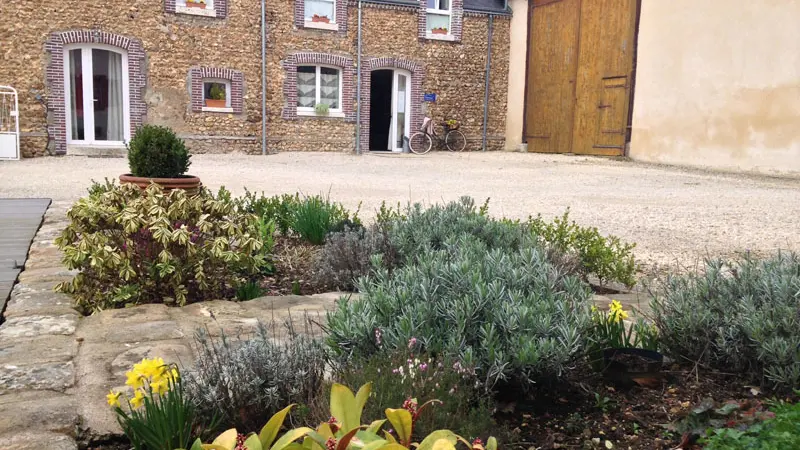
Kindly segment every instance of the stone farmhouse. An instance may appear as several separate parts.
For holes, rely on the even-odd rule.
[[[426,114],[438,122],[456,118],[467,136],[471,150],[504,148],[511,10],[504,0],[223,0],[75,0],[68,2],[46,2],[39,0],[1,0],[0,11],[0,84],[9,84],[18,90],[22,157],[50,154],[111,154],[124,152],[124,144],[142,123],[172,126],[194,153],[313,151],[402,151],[403,138],[419,128]]]

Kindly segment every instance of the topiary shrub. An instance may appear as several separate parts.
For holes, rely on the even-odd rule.
[[[528,240],[517,250],[491,249],[483,242],[462,236],[443,242],[441,249],[424,251],[410,263],[391,272],[382,268],[359,283],[360,298],[339,302],[336,309],[328,313],[329,345],[341,357],[361,357],[406,346],[410,339],[416,338],[422,350],[433,355],[457,355],[464,367],[475,367],[485,389],[493,389],[500,381],[527,390],[536,382],[555,381],[567,372],[583,350],[586,332],[590,326],[590,289],[576,277],[567,276],[549,262],[542,250]]]
[[[256,216],[235,212],[231,203],[218,200],[206,189],[191,198],[181,189],[166,195],[158,185],[153,184],[143,192],[136,186],[127,184],[111,188],[105,193],[80,199],[67,213],[70,222],[56,240],[57,247],[64,252],[63,261],[68,268],[80,271],[71,281],[59,284],[56,289],[73,295],[79,308],[86,312],[145,303],[164,303],[180,305],[208,299],[231,297],[235,286],[245,279],[258,273],[263,263],[262,244],[256,233]]]
[[[209,423],[216,417],[224,427],[236,426],[242,429],[258,429],[271,415],[293,402],[308,406],[321,394],[327,358],[324,347],[321,343],[301,335],[293,335],[281,342],[276,341],[268,328],[260,324],[257,333],[249,338],[232,340],[224,336],[214,341],[205,330],[200,330],[195,336],[196,361],[193,367],[185,373],[185,383],[187,394],[194,402],[198,409],[198,416]]]
[[[682,361],[701,364],[725,372],[743,372],[751,375],[755,380],[782,389],[800,388],[800,255],[793,253],[781,253],[768,259],[758,260],[748,256],[735,260],[708,260],[702,273],[668,277],[663,284],[652,289],[653,295],[652,307],[655,321],[661,336],[661,345],[665,352]]]
[[[172,130],[166,127],[150,125],[142,125],[127,145],[129,166],[132,176],[150,178],[178,178],[185,174],[190,165],[190,156],[182,139],[178,138]]]
[[[375,226],[366,229],[362,228],[329,234],[323,247],[314,270],[314,281],[316,285],[340,290],[351,291],[356,289],[356,282],[360,277],[367,276],[372,270],[376,262],[374,258],[378,257],[377,265],[380,267],[393,268],[397,262],[396,250],[391,244],[388,233]]]

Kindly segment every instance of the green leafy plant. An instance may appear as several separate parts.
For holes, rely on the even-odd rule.
[[[279,433],[288,414],[295,405],[290,405],[273,415],[262,429],[259,434],[251,433],[247,435],[241,434],[234,428],[229,429],[221,434],[210,444],[203,444],[199,438],[195,440],[190,449],[191,450],[281,450],[297,448],[295,441],[304,437],[313,429],[304,427],[292,429],[278,438]]]
[[[240,284],[236,287],[236,299],[240,301],[246,301],[254,299],[259,297],[263,295],[263,290],[260,285],[257,281],[247,281]]]
[[[405,220],[405,217],[399,201],[395,207],[390,206],[383,200],[379,208],[376,212],[375,225],[382,229],[386,227],[390,224],[395,221]]]
[[[327,358],[324,346],[312,339],[285,329],[288,337],[281,339],[275,339],[279,330],[260,324],[254,335],[231,339],[224,334],[215,340],[203,328],[195,334],[194,349],[197,356],[195,363],[185,376],[186,393],[196,405],[199,417],[207,422],[217,415],[223,426],[253,429],[279,410],[288,403],[311,404],[321,395]]]
[[[611,398],[607,397],[596,392],[594,393],[595,401],[595,408],[602,411],[604,414],[609,412],[615,406],[614,402]]]
[[[113,407],[119,424],[135,449],[168,450],[185,447],[190,442],[193,429],[198,425],[194,406],[184,394],[183,384],[177,367],[166,365],[161,358],[143,360],[126,373],[127,380],[126,384],[133,389],[134,395],[129,398],[121,392],[110,392],[107,396],[108,404]]]
[[[418,439],[438,429],[449,429],[469,439],[484,437],[499,428],[492,418],[492,402],[484,391],[476,387],[477,378],[474,368],[463,367],[455,358],[443,355],[435,357],[417,352],[418,342],[413,338],[407,348],[373,356],[368,359],[351,361],[338,367],[333,378],[345,385],[362,385],[371,381],[373,387],[370,400],[366,405],[363,414],[369,421],[381,418],[386,408],[397,406],[414,397],[424,400],[444,398],[446,402],[433,404],[425,412],[420,414],[414,428],[414,438]]]
[[[252,231],[256,226],[256,216],[234,212],[231,204],[215,199],[206,189],[191,197],[180,189],[166,195],[158,185],[153,184],[144,191],[133,185],[121,185],[100,196],[82,198],[66,213],[70,221],[55,242],[64,255],[63,262],[68,268],[81,271],[71,280],[58,285],[55,290],[73,295],[79,308],[85,312],[153,302],[181,305],[206,299],[232,297],[234,286],[258,273],[263,264],[262,243]]]
[[[329,112],[329,105],[325,103],[318,103],[314,106],[314,110],[317,115],[327,115]]]
[[[326,235],[333,230],[343,222],[348,221],[360,224],[357,211],[352,216],[341,204],[331,201],[326,197],[317,195],[307,197],[301,200],[295,208],[291,223],[291,229],[303,239],[315,245],[320,245],[324,243]]]
[[[336,309],[328,313],[329,343],[334,352],[344,357],[369,355],[403,347],[413,336],[419,341],[421,350],[431,354],[459,355],[462,366],[477,368],[479,378],[488,391],[501,382],[522,389],[530,389],[537,383],[559,380],[583,352],[590,321],[589,304],[591,293],[587,286],[575,277],[567,276],[548,262],[543,251],[531,243],[516,251],[487,248],[485,243],[465,235],[444,242],[442,250],[425,250],[413,262],[392,271],[379,269],[359,283],[360,298],[338,302]],[[381,339],[375,339],[379,331]]]
[[[261,253],[264,260],[264,264],[262,268],[263,272],[268,274],[274,272],[273,255],[275,244],[275,237],[276,227],[274,219],[269,219],[269,220],[262,216],[258,218],[258,234],[262,243]]]
[[[299,194],[286,194],[267,197],[262,193],[258,195],[252,192],[245,190],[245,194],[233,200],[240,211],[254,214],[266,221],[270,221],[274,222],[276,228],[279,233],[284,236],[289,234],[295,211],[300,202],[300,198]]]
[[[781,253],[760,261],[747,255],[735,260],[708,260],[700,273],[669,277],[651,290],[654,297],[652,304],[654,319],[660,334],[660,343],[665,352],[680,360],[696,362],[718,370],[747,373],[754,379],[782,390],[789,390],[800,386],[800,255],[793,253]]]
[[[92,179],[91,182],[92,182],[91,186],[87,190],[90,197],[95,197],[99,196],[116,188],[116,180],[105,177],[103,183],[98,182]]]
[[[590,227],[580,227],[573,221],[569,221],[569,209],[560,218],[556,218],[549,223],[542,219],[541,215],[529,218],[526,226],[547,245],[563,252],[576,255],[581,265],[581,271],[584,276],[595,275],[602,284],[609,281],[616,281],[628,286],[633,286],[636,282],[635,274],[636,268],[633,252],[635,244],[626,243],[614,236],[602,236],[596,228]]]
[[[780,402],[770,408],[770,414],[761,414],[759,418],[764,421],[758,421],[748,426],[728,426],[720,428],[712,428],[706,431],[706,436],[700,440],[706,450],[779,450],[800,448],[800,404]]]
[[[220,83],[213,83],[209,91],[210,98],[216,100],[226,100],[226,90],[224,85]]]
[[[377,226],[329,234],[323,247],[314,271],[314,280],[317,285],[342,290],[351,291],[356,288],[356,281],[361,277],[368,275],[375,266],[391,268],[395,266],[397,261],[397,252],[391,244],[388,233]]]
[[[185,174],[190,165],[190,156],[184,142],[169,128],[151,125],[143,125],[138,129],[133,137],[127,145],[128,158],[131,174],[138,177],[157,178],[177,178]]]

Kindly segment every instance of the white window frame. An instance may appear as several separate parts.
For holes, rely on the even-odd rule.
[[[131,139],[130,118],[129,70],[128,61],[128,55],[126,51],[116,47],[102,44],[69,44],[63,46],[63,52],[65,119],[67,146],[73,145],[83,147],[123,147]],[[94,126],[94,109],[86,106],[94,104],[93,89],[86,89],[86,87],[93,87],[93,77],[82,77],[84,86],[82,94],[84,117],[84,140],[75,139],[71,136],[72,130],[70,96],[71,91],[70,64],[69,52],[73,50],[81,50],[81,66],[82,74],[93,74],[93,65],[92,53],[93,49],[110,51],[121,55],[122,75],[123,137],[123,141],[99,141],[94,139],[94,127],[88,127],[87,122]]]
[[[453,0],[448,0],[448,9],[432,8],[426,8],[426,37],[429,39],[452,40],[453,36],[452,31],[452,8]],[[443,35],[435,34],[428,30],[428,19],[430,15],[447,16],[448,20],[447,34]]]
[[[339,108],[329,108],[329,112],[327,116],[319,116],[320,117],[344,117],[343,106],[343,68],[337,66],[320,64],[297,64],[297,70],[301,67],[316,67],[316,91],[315,105],[320,103],[321,97],[321,68],[327,68],[334,69],[339,72]],[[296,106],[298,116],[317,116],[314,107],[306,107]]]
[[[186,4],[187,0],[175,0],[175,12],[182,14],[194,15],[212,17],[216,17],[216,11],[214,5],[214,0],[205,0],[206,8],[202,9],[200,8],[188,7]]]
[[[231,80],[215,78],[202,78],[202,111],[207,112],[220,112],[231,113],[233,112],[232,103],[232,97]],[[209,107],[205,106],[206,94],[205,87],[206,83],[217,83],[225,85],[226,96],[225,100],[226,106],[221,108],[215,107]]]
[[[304,18],[304,27],[309,28],[313,28],[329,30],[338,30],[337,17],[337,1],[346,1],[344,0],[319,0],[322,1],[326,1],[332,3],[332,16],[330,19],[330,23],[317,22],[313,22],[312,18],[307,16],[306,11],[307,0],[304,0],[303,6],[304,10],[303,12]]]

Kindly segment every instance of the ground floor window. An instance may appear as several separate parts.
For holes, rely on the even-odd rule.
[[[214,79],[203,79],[203,94],[204,106],[207,108],[231,108],[231,84],[230,80]]]
[[[322,66],[297,66],[297,108],[298,112],[314,112],[317,105],[322,104],[327,106],[331,112],[341,112],[341,74],[338,68]]]
[[[83,45],[65,48],[65,96],[67,113],[67,141],[85,144],[121,144],[130,138],[129,121],[127,55],[118,49]]]

